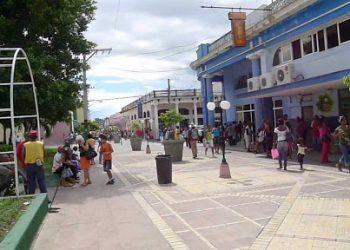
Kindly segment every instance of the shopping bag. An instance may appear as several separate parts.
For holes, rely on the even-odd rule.
[[[278,149],[274,148],[272,150],[271,148],[271,153],[272,159],[278,159],[279,155]]]

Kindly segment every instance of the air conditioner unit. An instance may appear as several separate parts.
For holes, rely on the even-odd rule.
[[[248,92],[255,91],[260,89],[260,78],[258,77],[252,77],[254,78],[250,78],[247,80],[247,84]]]
[[[276,82],[274,74],[273,74],[269,72],[269,73],[262,74],[260,77],[260,85],[261,89],[269,88],[275,86],[276,86],[277,83]]]
[[[293,76],[293,70],[294,68],[292,64],[286,64],[276,67],[275,72],[275,77],[278,85],[289,83],[293,81],[292,74]]]

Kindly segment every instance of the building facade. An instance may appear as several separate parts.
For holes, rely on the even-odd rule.
[[[158,118],[161,114],[167,111],[175,111],[181,114],[185,117],[185,120],[180,123],[180,126],[184,127],[190,124],[203,125],[202,98],[200,89],[191,89],[189,90],[155,90],[122,108],[120,113],[125,118],[126,124],[126,128],[131,128],[131,125],[135,120],[143,124],[143,128],[148,128],[152,129],[154,137],[157,139],[159,138],[159,130],[165,127]],[[214,95],[216,99],[222,98],[222,92],[220,84],[214,84]],[[219,116],[218,112],[215,116]]]
[[[206,109],[206,103],[214,100],[212,94],[212,81],[222,81],[224,98],[231,103],[231,108],[226,111],[226,121],[250,121],[257,127],[262,124],[263,119],[268,119],[274,124],[283,114],[287,114],[293,123],[297,117],[303,117],[307,123],[311,122],[314,115],[322,115],[326,117],[332,127],[336,126],[338,114],[350,115],[350,96],[341,79],[350,74],[350,0],[277,0],[268,6],[260,6],[270,11],[255,11],[248,15],[246,25],[247,43],[246,47],[237,47],[233,45],[231,31],[210,44],[201,44],[197,51],[197,60],[191,63],[192,69],[196,70],[198,78],[201,83],[203,113],[204,124],[213,125],[215,121],[211,112]]]

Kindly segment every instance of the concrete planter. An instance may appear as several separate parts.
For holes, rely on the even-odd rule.
[[[171,155],[172,157],[172,162],[175,162],[182,161],[183,153],[183,145],[185,141],[184,139],[179,139],[181,140],[163,140],[162,144],[164,145],[164,150],[166,155]]]
[[[142,139],[143,138],[130,138],[131,148],[132,146],[132,151],[141,151]]]
[[[42,223],[47,213],[48,209],[48,203],[47,194],[39,194],[34,197],[26,211],[22,215],[3,240],[0,244],[0,249],[13,250],[21,249],[22,250],[29,250],[38,230]]]

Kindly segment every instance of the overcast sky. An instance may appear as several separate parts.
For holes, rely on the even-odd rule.
[[[196,59],[196,48],[201,43],[209,43],[215,40],[230,30],[230,23],[227,17],[228,10],[201,9],[200,5],[208,5],[238,7],[257,7],[263,4],[269,4],[272,0],[141,0],[97,0],[97,9],[95,19],[90,25],[86,37],[97,44],[97,48],[112,48],[112,52],[108,54],[98,54],[91,58],[89,62],[91,68],[87,73],[88,83],[93,87],[89,91],[89,100],[95,100],[142,95],[153,90],[167,89],[167,79],[171,79],[171,88],[199,88],[199,83],[196,79],[196,73],[190,69],[189,64]],[[89,102],[90,119],[103,118],[120,111],[122,107],[136,99],[135,97],[126,99],[99,102],[93,101]]]

